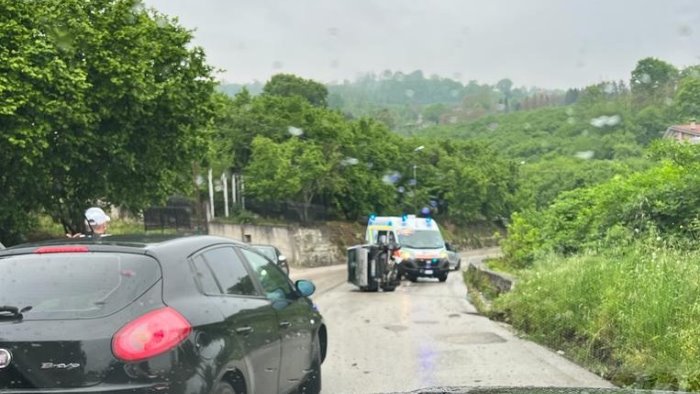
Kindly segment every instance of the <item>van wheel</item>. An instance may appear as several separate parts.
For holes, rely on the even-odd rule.
[[[417,282],[418,279],[417,276],[413,275],[407,275],[408,280],[414,283]]]
[[[448,276],[447,274],[444,274],[438,277],[438,278],[440,282],[445,282],[447,280]]]

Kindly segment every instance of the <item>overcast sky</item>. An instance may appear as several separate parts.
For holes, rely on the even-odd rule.
[[[408,72],[421,68],[426,76],[434,74],[466,81],[473,79],[493,83],[504,77],[510,77],[517,85],[563,88],[584,85],[610,79],[629,79],[629,73],[638,59],[649,56],[659,57],[680,67],[700,63],[700,0],[292,0],[145,0],[146,4],[166,14],[178,17],[181,24],[195,30],[195,44],[205,48],[210,64],[225,70],[217,77],[232,82],[266,81],[274,73],[288,72],[325,82],[352,80],[360,73],[390,70]]]

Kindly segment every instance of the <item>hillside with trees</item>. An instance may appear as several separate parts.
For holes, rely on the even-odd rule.
[[[505,78],[494,84],[480,83],[474,80],[464,84],[456,80],[433,75],[426,77],[420,69],[409,73],[387,70],[379,75],[367,74],[350,81],[328,84],[328,107],[336,109],[351,118],[371,117],[380,121],[394,131],[402,134],[411,135],[426,127],[439,124],[452,124],[474,119],[491,114],[507,113],[569,104],[575,101],[578,90],[572,89],[568,92],[542,89],[534,87],[516,87],[510,79]],[[263,86],[259,81],[251,84],[221,84],[219,90],[233,97],[244,88],[253,95],[262,94]]]

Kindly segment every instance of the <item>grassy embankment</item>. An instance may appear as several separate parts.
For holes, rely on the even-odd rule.
[[[482,294],[493,299],[492,305],[476,305],[493,317],[505,320],[534,340],[555,349],[565,351],[567,356],[619,385],[647,388],[700,391],[700,287],[700,252],[684,250],[660,241],[641,241],[600,252],[589,252],[570,257],[550,255],[537,260],[532,268],[517,271],[518,283],[512,292],[498,296],[490,287],[465,276],[468,285],[482,289]],[[472,301],[477,298],[470,294]]]

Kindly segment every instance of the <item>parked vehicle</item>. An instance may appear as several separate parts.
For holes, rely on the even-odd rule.
[[[300,280],[294,283],[274,264],[246,245],[223,238],[207,236],[168,239],[108,237],[95,241],[80,239],[17,246],[0,251],[0,306],[0,352],[0,391],[4,393],[50,392],[55,393],[260,393],[321,392],[321,365],[326,355],[327,333],[322,317],[308,298],[316,290],[311,282]]]
[[[445,244],[445,248],[447,252],[447,255],[449,263],[450,269],[456,271],[460,270],[461,266],[461,258],[458,251],[453,248],[453,246],[446,242]]]
[[[258,244],[253,244],[252,247],[256,249],[275,263],[288,275],[290,271],[288,262],[286,256],[281,253],[278,248],[272,245]]]

